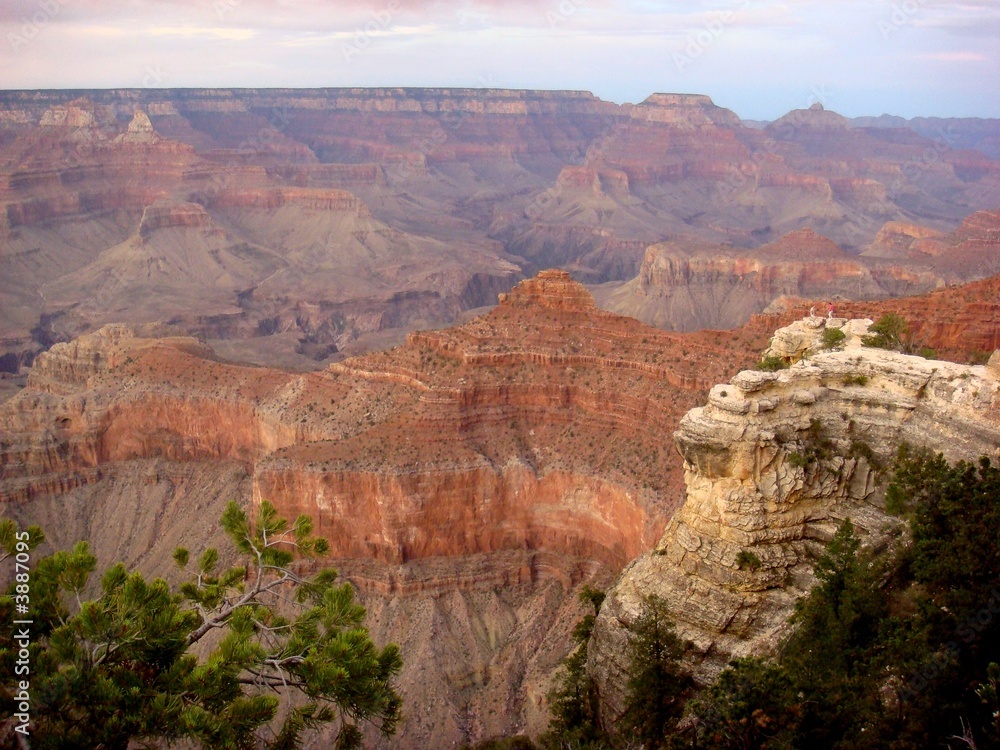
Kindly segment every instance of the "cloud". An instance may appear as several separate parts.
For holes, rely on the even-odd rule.
[[[257,37],[257,32],[250,29],[214,27],[171,26],[150,27],[139,32],[154,37],[196,38],[207,38],[219,40],[247,41]]]
[[[939,62],[985,62],[989,60],[987,56],[982,54],[966,51],[955,51],[951,52],[944,52],[919,55],[920,59]]]
[[[383,28],[375,27],[325,33],[317,33],[283,38],[277,43],[279,47],[296,48],[320,47],[340,42],[354,42],[360,33],[369,41],[394,37],[427,37],[437,32],[438,28],[433,24],[426,24],[418,26],[387,26]]]

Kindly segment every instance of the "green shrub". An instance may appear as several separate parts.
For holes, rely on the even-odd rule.
[[[841,329],[835,328],[826,328],[822,335],[822,345],[824,349],[833,349],[841,345],[846,340],[846,335]]]
[[[903,317],[895,313],[886,313],[878,321],[869,327],[867,336],[862,337],[862,343],[867,346],[899,351],[904,348],[904,338],[909,332],[908,324]]]
[[[782,358],[777,356],[769,355],[766,356],[755,366],[757,370],[770,372],[774,372],[782,369],[786,369],[791,365]]]
[[[758,556],[749,550],[741,550],[736,557],[736,562],[738,569],[743,570],[757,571],[761,568],[762,563]]]
[[[866,385],[868,381],[868,377],[862,374],[850,374],[844,378],[844,384],[848,386],[862,386]]]
[[[799,468],[805,468],[810,462],[808,457],[796,451],[789,454],[788,457],[788,463],[794,467]]]
[[[863,458],[877,472],[884,470],[884,463],[874,452],[869,444],[860,440],[852,440],[848,455],[854,459]]]

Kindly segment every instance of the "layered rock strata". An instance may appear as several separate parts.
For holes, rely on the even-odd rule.
[[[631,563],[606,598],[593,634],[589,666],[598,683],[606,716],[612,721],[621,708],[626,628],[640,613],[644,596],[656,595],[666,600],[680,635],[694,644],[688,659],[699,682],[708,682],[733,656],[773,654],[781,642],[796,600],[813,585],[812,562],[844,518],[849,518],[872,545],[899,523],[882,510],[883,471],[903,442],[944,453],[949,460],[1000,459],[1000,379],[994,368],[956,364],[863,347],[857,335],[849,335],[841,351],[819,352],[779,372],[745,371],[710,391],[707,404],[686,413],[673,437],[684,460],[686,498],[654,549]],[[801,351],[803,338],[828,323],[860,335],[866,322],[805,320],[775,334],[775,347]]]
[[[340,362],[323,372],[303,374],[225,362],[196,339],[153,327],[109,326],[39,355],[24,391],[0,407],[0,497],[6,513],[26,523],[42,522],[53,545],[63,547],[90,537],[103,565],[119,558],[150,573],[169,574],[171,545],[218,544],[217,520],[227,499],[249,506],[266,497],[287,517],[306,512],[332,544],[332,564],[357,585],[370,609],[375,637],[402,642],[407,663],[401,679],[409,714],[394,747],[439,747],[527,729],[537,735],[547,723],[546,691],[581,611],[574,592],[585,583],[605,587],[626,562],[650,547],[662,533],[680,485],[679,461],[663,441],[713,381],[729,369],[733,355],[763,346],[763,336],[726,333],[703,337],[673,335],[597,309],[590,294],[563,271],[549,271],[518,284],[493,311],[458,328],[411,334],[405,346]],[[181,220],[185,208],[162,219]]]
[[[626,284],[599,288],[597,295],[603,308],[634,316],[651,325],[679,330],[695,330],[706,327],[732,328],[745,324],[753,314],[763,312],[783,296],[821,300],[874,300],[921,294],[1000,271],[1000,211],[980,211],[966,218],[953,232],[945,233],[923,226],[888,222],[861,256],[847,253],[830,240],[810,229],[798,230],[754,250],[694,242],[690,240],[656,244],[648,248],[638,275]]]
[[[191,334],[223,339],[226,351],[245,360],[316,369],[343,355],[401,342],[409,330],[452,324],[464,311],[492,304],[496,293],[544,267],[569,267],[577,279],[597,284],[647,277],[617,309],[674,329],[740,324],[779,295],[833,295],[868,298],[912,293],[997,272],[989,246],[967,243],[957,264],[927,232],[949,232],[976,209],[995,209],[1000,170],[985,154],[949,149],[905,129],[848,128],[836,113],[813,109],[797,112],[765,129],[751,129],[703,95],[657,93],[637,105],[607,103],[586,92],[471,89],[353,89],[30,91],[0,92],[0,249],[6,273],[0,279],[0,357],[16,368],[55,341],[65,341],[113,322],[173,321]],[[798,240],[798,256],[777,261],[756,256],[754,249],[788,236]],[[809,255],[820,234],[847,251],[847,257],[819,262]],[[166,204],[173,218],[204,222],[155,230],[151,222]],[[708,254],[684,259],[675,249],[693,242],[713,249]],[[660,261],[644,265],[644,252],[659,244]],[[925,236],[908,235],[902,224],[925,226]]]

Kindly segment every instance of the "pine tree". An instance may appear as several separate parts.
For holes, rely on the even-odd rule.
[[[149,580],[117,563],[103,574],[97,598],[83,598],[98,562],[86,542],[39,560],[31,575],[31,610],[24,619],[31,619],[31,748],[127,748],[130,742],[190,740],[210,748],[239,749],[265,747],[285,750],[299,746],[304,731],[333,723],[337,728],[336,748],[359,747],[362,721],[372,723],[386,735],[394,733],[402,704],[392,684],[402,665],[397,646],[375,647],[363,625],[365,610],[355,602],[350,584],[336,585],[336,572],[328,569],[306,578],[296,573],[295,557],[311,558],[326,553],[327,541],[312,535],[311,521],[303,515],[290,525],[265,501],[254,522],[233,502],[222,515],[222,526],[245,563],[219,571],[217,550],[208,548],[199,557],[188,581],[175,590],[162,579]],[[1,719],[10,725],[17,645],[8,630],[0,635],[0,668],[3,672]],[[10,595],[0,598],[0,613],[11,620],[15,601]],[[185,572],[191,564],[189,551],[179,548],[173,557]],[[287,700],[279,719],[280,695]]]
[[[694,748],[698,750],[769,750],[788,747],[790,728],[794,726],[799,710],[790,677],[781,667],[767,663],[761,659],[748,657],[735,660],[723,671],[714,683],[689,702],[686,709],[694,735],[690,742],[677,741],[674,746]]]
[[[657,596],[646,596],[643,613],[631,624],[627,652],[629,670],[624,711],[619,726],[619,734],[626,733],[648,750],[664,747],[683,711],[685,699],[690,692],[691,678],[680,669],[680,658],[684,650],[684,644],[676,634],[665,602]]]
[[[549,695],[551,715],[548,731],[540,738],[541,745],[548,750],[561,750],[566,747],[575,750],[596,750],[607,747],[607,737],[600,726],[596,695],[592,679],[587,673],[587,649],[596,618],[604,599],[604,593],[585,585],[579,593],[580,602],[593,606],[593,614],[588,613],[575,627],[572,635],[575,645],[574,649],[563,661],[555,685]]]

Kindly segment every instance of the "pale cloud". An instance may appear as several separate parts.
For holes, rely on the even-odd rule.
[[[245,41],[251,40],[257,36],[257,32],[250,29],[214,27],[204,27],[180,26],[176,27],[152,27],[140,32],[154,37],[192,38],[190,39],[207,38],[218,40]]]
[[[425,24],[417,26],[388,26],[384,28],[357,29],[333,32],[283,37],[277,44],[281,47],[294,48],[320,47],[339,42],[351,42],[356,40],[359,34],[370,40],[405,37],[424,37],[440,32],[439,27],[433,24]]]
[[[988,60],[987,56],[982,54],[965,51],[948,52],[934,53],[919,56],[920,58],[928,61],[951,62],[984,62]]]

